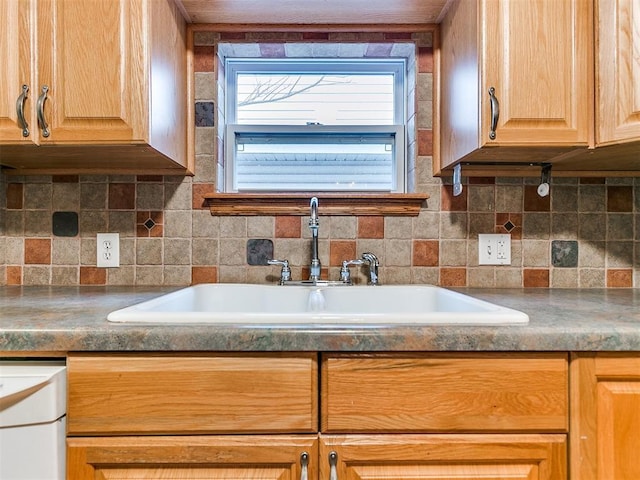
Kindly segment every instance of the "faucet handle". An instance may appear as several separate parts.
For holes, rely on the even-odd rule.
[[[343,260],[342,265],[340,272],[340,281],[346,284],[352,284],[351,279],[349,267],[350,266],[362,265],[364,262],[360,259],[354,260]]]
[[[273,259],[269,259],[268,262],[269,265],[278,265],[282,266],[281,270],[280,279],[279,283],[282,285],[286,282],[291,280],[291,270],[289,265],[289,261],[287,259],[281,260]]]

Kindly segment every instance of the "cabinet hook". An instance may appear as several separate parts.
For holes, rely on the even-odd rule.
[[[551,172],[552,164],[543,164],[541,168],[541,178],[540,183],[537,189],[537,192],[540,197],[545,197],[549,194],[550,190]]]

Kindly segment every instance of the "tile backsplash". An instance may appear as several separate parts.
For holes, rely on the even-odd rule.
[[[550,196],[542,198],[536,194],[537,178],[466,178],[462,196],[453,197],[450,182],[431,176],[432,128],[431,106],[433,61],[430,34],[339,33],[334,34],[276,33],[229,34],[197,31],[194,63],[196,92],[196,173],[194,177],[130,176],[55,176],[19,177],[0,175],[0,285],[185,285],[204,282],[277,282],[279,267],[260,265],[269,255],[290,260],[293,279],[308,274],[311,241],[305,216],[214,217],[204,208],[201,195],[215,190],[221,149],[216,111],[218,104],[216,46],[218,42],[256,42],[263,52],[274,52],[273,46],[284,42],[366,42],[371,45],[404,42],[416,42],[417,66],[413,125],[416,131],[414,183],[416,190],[431,195],[418,217],[331,217],[320,214],[320,257],[330,278],[337,278],[341,260],[359,257],[363,251],[373,251],[379,258],[381,283],[427,283],[448,286],[503,287],[632,287],[638,285],[640,256],[640,178],[553,178]],[[478,233],[495,233],[512,235],[512,264],[508,266],[478,266]],[[120,268],[96,268],[96,233],[117,231],[120,235]],[[355,281],[366,282],[365,272],[354,269]],[[386,50],[370,47],[371,52]]]

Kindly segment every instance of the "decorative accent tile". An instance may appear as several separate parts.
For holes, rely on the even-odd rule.
[[[301,238],[301,221],[300,217],[296,216],[276,216],[275,221],[275,238]]]
[[[384,216],[361,216],[357,218],[357,234],[358,238],[380,239],[384,238]]]
[[[573,241],[555,240],[551,242],[551,248],[552,264],[554,267],[567,268],[574,268],[578,266],[578,256],[579,258],[578,241]]]
[[[441,189],[441,210],[446,211],[467,211],[467,195],[468,197],[467,189],[464,187],[462,193],[458,196],[453,195],[453,185],[443,185]]]
[[[450,268],[444,267],[440,269],[440,280],[439,285],[447,287],[463,287],[467,285],[467,268]]]
[[[356,242],[348,240],[340,241],[342,240],[332,240],[330,243],[330,266],[341,266],[344,260],[352,260],[357,258],[356,247]]]
[[[191,272],[191,285],[206,283],[218,283],[218,270],[216,266],[193,266]]]
[[[549,279],[549,269],[524,269],[523,276],[523,284],[525,288],[547,288],[550,286]]]
[[[8,183],[6,190],[6,209],[23,209],[23,197],[24,185],[21,183]]]
[[[136,215],[136,237],[162,237],[164,233],[164,228],[163,224],[164,212],[160,211],[138,211]]]
[[[214,127],[214,111],[215,107],[213,102],[200,101],[195,103],[195,127]]]
[[[429,156],[433,154],[433,131],[429,129],[418,129],[417,139],[418,145],[418,155],[423,156]]]
[[[246,252],[247,250],[247,265],[268,265],[268,260],[273,259],[273,242],[268,239],[249,239],[247,242]]]
[[[633,212],[633,187],[629,186],[607,186],[607,212]]]
[[[213,72],[214,70],[215,46],[195,46],[193,49],[193,60],[194,72]]]
[[[51,264],[51,239],[47,238],[26,238],[24,246],[24,264]]]
[[[108,208],[115,210],[125,210],[127,209],[131,210],[135,208],[135,184],[131,183],[110,183],[108,189]]]
[[[80,285],[106,285],[107,275],[107,268],[100,268],[92,266],[80,266]]]
[[[537,186],[531,185],[526,185],[524,192],[524,211],[537,212],[546,212],[550,211],[550,196],[540,197],[537,192]]]
[[[22,285],[22,266],[6,266],[6,285]]]
[[[194,183],[192,186],[192,207],[194,210],[201,209],[207,209],[203,196],[206,194],[215,192],[215,186],[210,183]]]
[[[418,69],[419,73],[426,73],[433,72],[433,47],[418,47]]]
[[[413,245],[412,266],[439,266],[439,242],[435,240],[414,240]]]
[[[52,216],[52,232],[54,236],[67,237],[74,237],[78,235],[79,229],[79,221],[77,212],[54,212]]]
[[[606,284],[607,288],[629,288],[633,287],[633,269],[609,269],[606,273]]]

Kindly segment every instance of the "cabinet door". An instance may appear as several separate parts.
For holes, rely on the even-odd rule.
[[[637,453],[640,449],[640,354],[599,354],[595,355],[579,354],[574,357],[571,366],[572,389],[573,393],[572,406],[571,444],[572,448],[572,477],[576,480],[630,480],[640,478],[640,458]]]
[[[587,145],[593,136],[592,49],[592,12],[590,2],[583,0],[483,0],[481,8],[481,28],[482,86],[480,94],[481,102],[481,144],[512,145]],[[495,140],[490,139],[491,121],[491,103],[488,90],[495,87],[495,95],[499,103],[499,116]]]
[[[231,436],[227,437],[181,436],[177,437],[125,437],[71,438],[67,439],[67,479],[72,480],[135,480],[157,478],[168,480],[199,480],[203,479],[218,480],[254,479],[265,480],[295,480],[303,478],[317,478],[317,437],[257,436]],[[303,453],[308,454],[303,461]]]
[[[144,141],[143,126],[147,124],[146,113],[145,55],[147,50],[144,39],[147,26],[144,20],[146,2],[139,0],[38,0],[37,20],[38,82],[32,96],[40,95],[44,86],[48,87],[47,99],[44,103],[44,115],[50,131],[49,136],[41,135],[41,143],[95,144],[99,143]]]
[[[35,124],[33,114],[35,101],[33,97],[35,95],[33,82],[31,28],[30,20],[31,2],[24,0],[2,0],[0,4],[0,58],[3,64],[0,70],[0,144],[19,143],[33,143],[33,132],[38,128]],[[28,125],[28,133],[23,136],[23,129],[18,120],[17,109],[17,103],[22,91],[23,84],[27,86],[28,90],[24,103],[25,120]]]
[[[402,435],[351,435],[322,437],[320,447],[320,478],[336,480],[374,480],[385,479],[446,480],[474,479],[491,480],[514,480],[518,479],[537,480],[566,480],[566,439],[564,435],[426,435],[422,436]],[[335,453],[335,467],[331,467],[332,453]]]
[[[640,65],[637,58],[640,45],[640,3],[636,0],[598,0],[598,22],[596,30],[597,42],[597,62],[596,95],[598,108],[597,113],[597,144],[604,145],[640,140]]]

